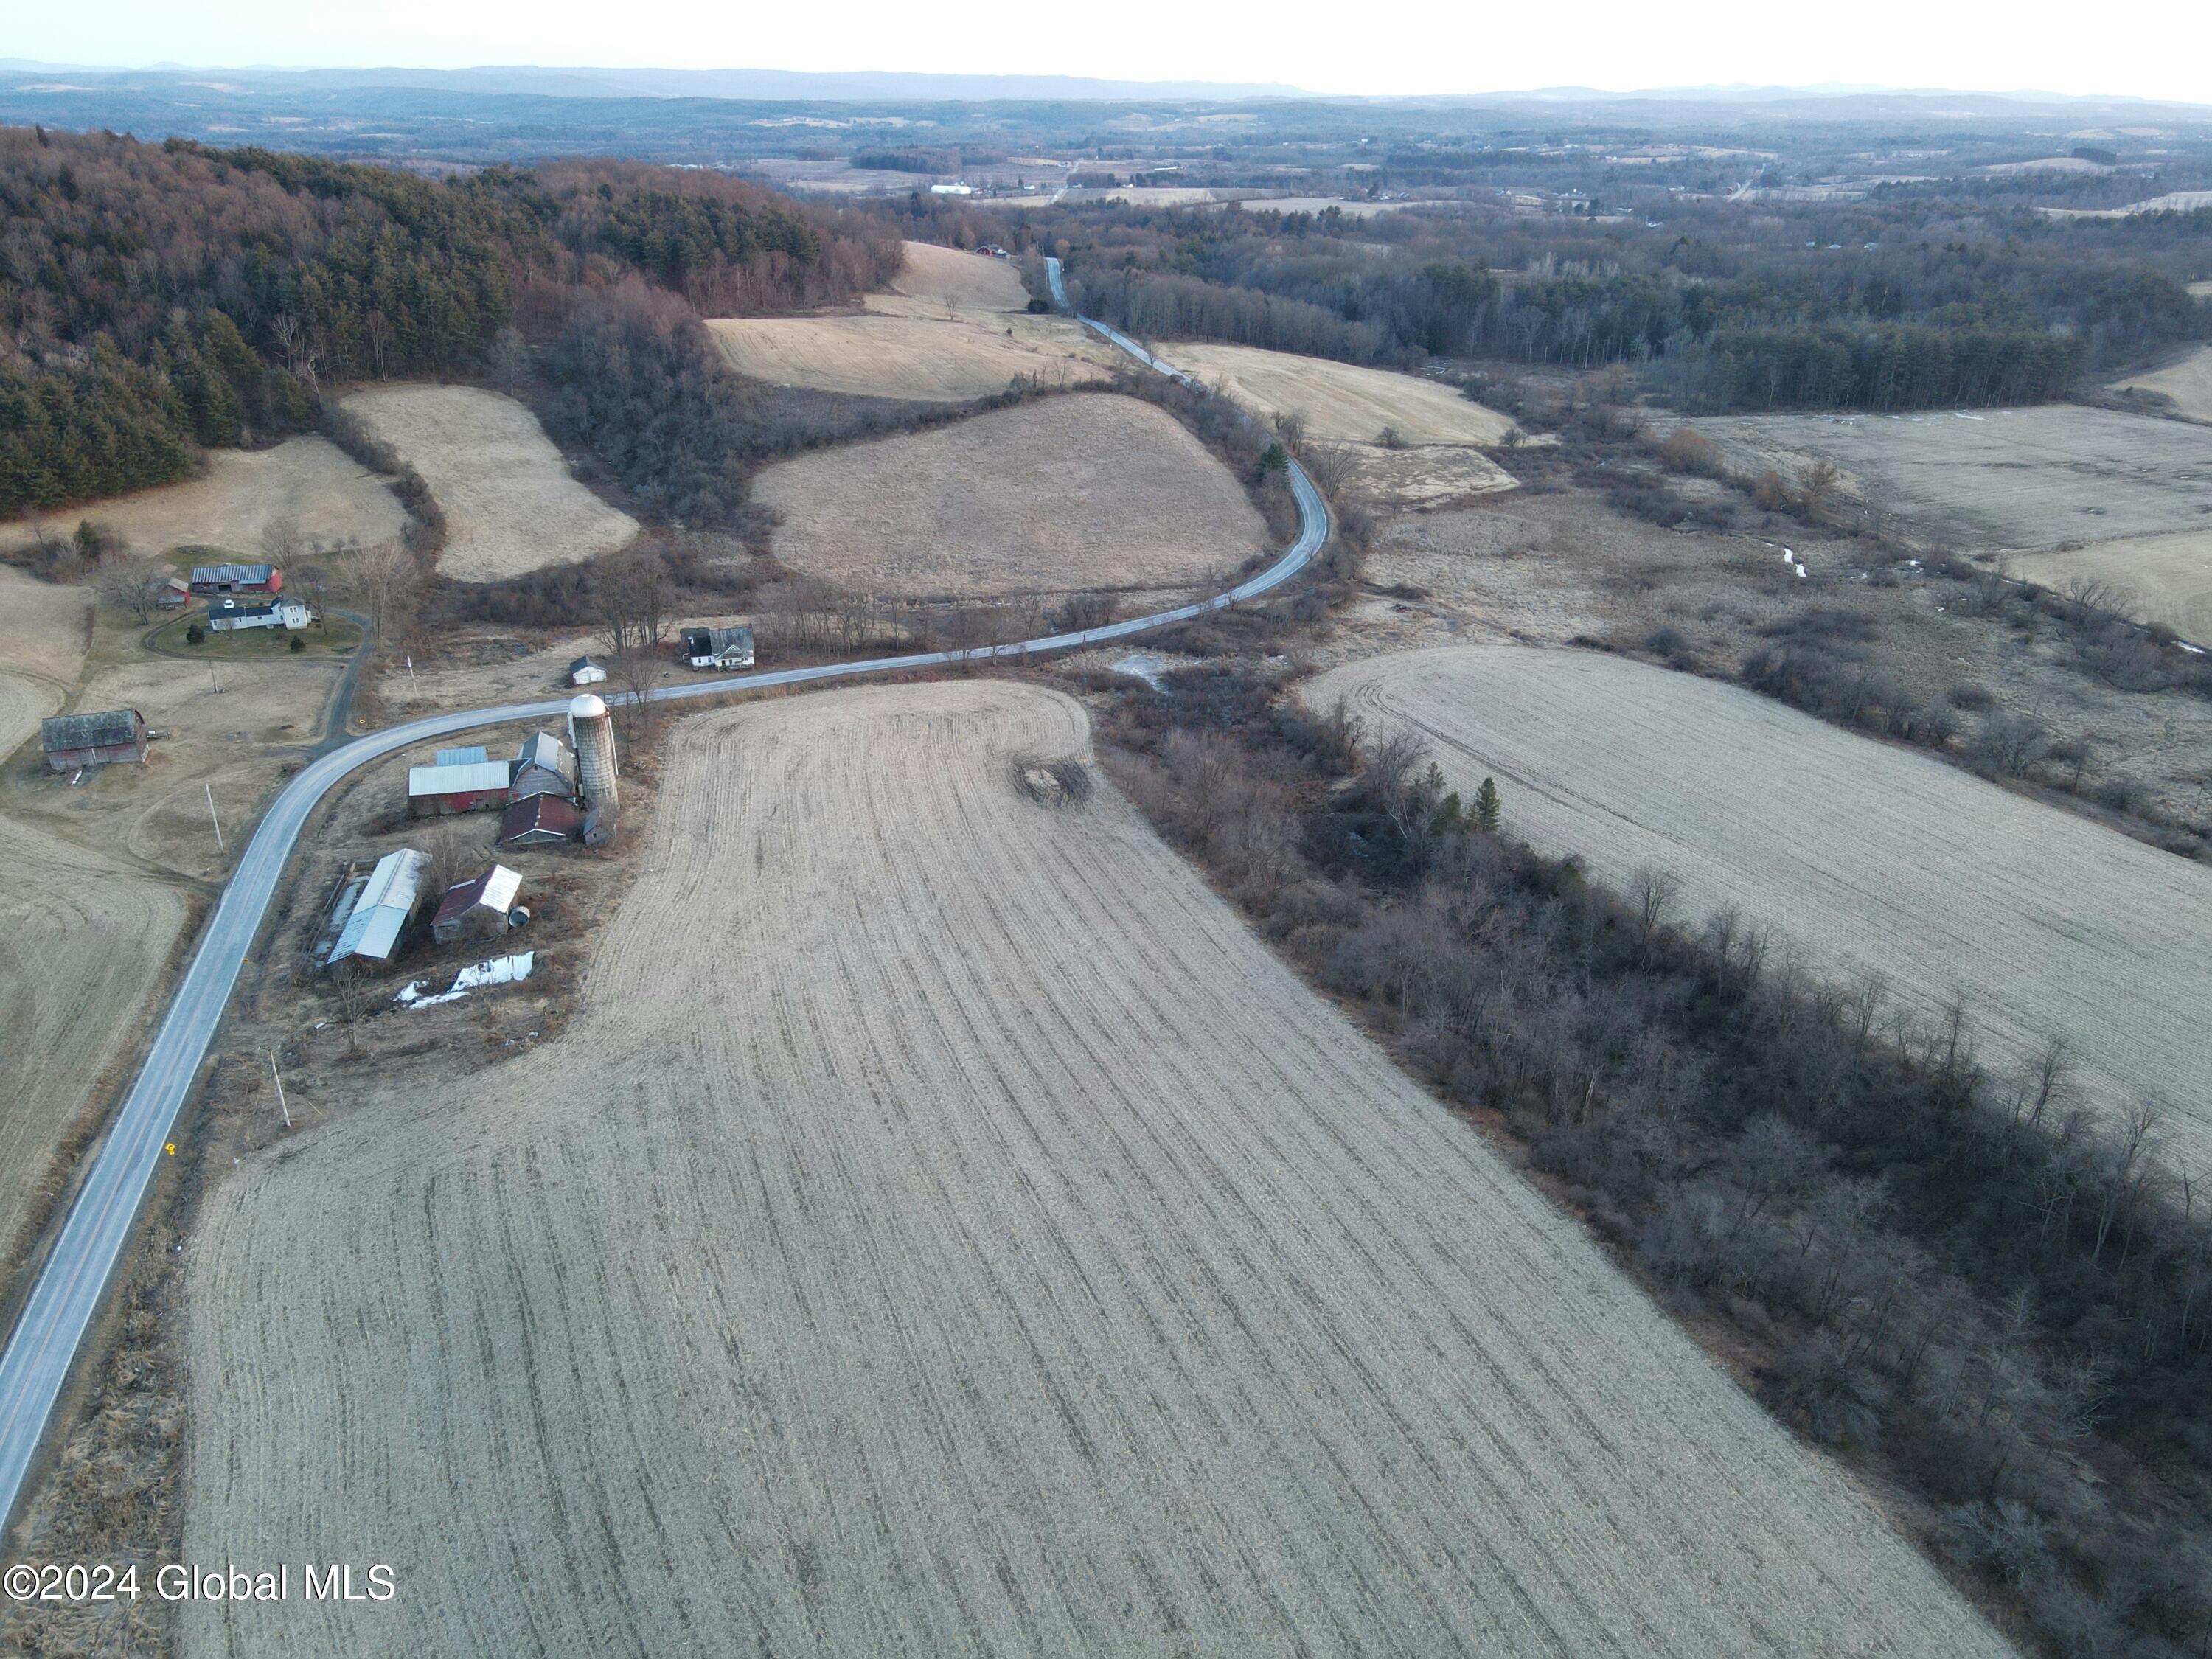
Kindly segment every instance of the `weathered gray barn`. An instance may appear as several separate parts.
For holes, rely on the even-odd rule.
[[[51,770],[58,773],[72,772],[85,767],[122,762],[143,763],[147,757],[148,740],[143,719],[134,708],[94,713],[54,716],[41,721],[41,746]]]

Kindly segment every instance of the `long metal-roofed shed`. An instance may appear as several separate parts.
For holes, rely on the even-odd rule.
[[[504,805],[509,797],[510,769],[507,762],[488,760],[479,763],[410,767],[409,773],[408,791],[410,813],[417,817],[460,813]]]
[[[427,854],[403,848],[382,857],[355,899],[325,961],[333,967],[352,956],[378,962],[389,961],[420,899],[422,882],[429,863]]]
[[[283,583],[282,570],[267,563],[234,563],[193,567],[190,580],[190,589],[195,594],[213,595],[263,592],[273,594],[281,592]]]
[[[51,770],[58,773],[117,762],[144,763],[147,754],[147,732],[143,718],[134,708],[51,717],[41,720],[40,741]]]
[[[440,766],[480,764],[489,760],[489,748],[481,744],[466,747],[443,748],[434,751],[434,764]]]

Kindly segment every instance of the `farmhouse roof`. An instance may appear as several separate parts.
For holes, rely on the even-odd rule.
[[[242,605],[227,599],[221,608],[211,612],[211,616],[228,621],[240,619],[258,620],[276,615],[281,611],[296,608],[292,602],[274,600]]]
[[[143,718],[133,708],[115,710],[51,717],[42,720],[40,731],[42,749],[47,752],[134,744],[143,726]]]
[[[533,733],[523,742],[514,762],[514,769],[518,774],[526,768],[535,766],[573,782],[576,773],[577,761],[573,750],[557,737],[542,731]]]
[[[505,915],[512,909],[520,893],[520,872],[496,863],[483,875],[448,889],[433,919],[434,924],[452,921],[480,906]]]
[[[434,764],[440,766],[482,764],[489,759],[488,748],[483,745],[438,749],[434,753]]]
[[[272,574],[273,567],[268,564],[234,564],[193,567],[190,580],[195,585],[228,583],[260,584],[268,582]]]
[[[389,957],[419,896],[422,878],[429,864],[427,854],[403,848],[380,859],[356,899],[325,961],[332,965],[354,954],[383,960]]]
[[[489,760],[479,763],[410,767],[409,773],[408,793],[410,799],[502,790],[509,787],[510,775],[507,763]]]
[[[719,654],[734,645],[741,645],[750,649],[753,641],[752,629],[742,625],[732,627],[706,627],[687,628],[682,631],[686,650],[692,654]]]

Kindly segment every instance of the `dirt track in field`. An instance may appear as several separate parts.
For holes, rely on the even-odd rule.
[[[2122,1108],[2154,1091],[2171,1107],[2170,1149],[2191,1167],[2212,1167],[2212,1063],[2203,1015],[2212,1004],[2212,871],[2013,794],[1932,759],[1857,737],[1736,688],[1595,653],[1498,646],[1413,652],[1333,669],[1308,689],[1317,707],[1345,696],[1374,734],[1405,726],[1428,740],[1453,787],[1468,796],[1486,773],[1500,786],[1506,830],[1552,854],[1580,853],[1600,878],[1622,885],[1641,865],[1658,865],[1680,878],[1692,921],[1732,902],[1834,977],[1880,969],[1899,998],[1929,1015],[1958,988],[2006,1062],[2062,1034],[2098,1103]]]
[[[1917,541],[1966,551],[2045,550],[2087,541],[2130,538],[2200,528],[2212,507],[2212,430],[2174,421],[2078,406],[2054,404],[2027,409],[1929,412],[1911,416],[1749,416],[1704,418],[1690,423],[1720,446],[1730,468],[1748,476],[1771,467],[1793,483],[1817,456],[1841,469],[1847,495],[1886,498]]]
[[[1033,805],[1006,781],[1016,757],[1081,754],[1085,717],[1069,699],[997,682],[840,691],[708,714],[674,738],[642,876],[596,950],[580,1012],[561,1038],[438,1099],[363,1097],[343,1119],[225,1176],[186,1255],[193,1401],[185,1559],[388,1560],[404,1593],[385,1607],[186,1607],[185,1654],[818,1654],[1997,1655],[2003,1644],[1861,1500],[1786,1436],[1532,1192],[1286,971],[1109,787],[1078,808]]]
[[[544,567],[577,562],[622,546],[638,533],[637,523],[576,482],[562,456],[527,408],[495,392],[464,386],[395,386],[365,388],[344,398],[343,406],[421,474],[447,520],[447,540],[439,559],[440,573],[459,580],[495,581]]]
[[[805,454],[765,469],[754,479],[754,500],[783,515],[770,545],[784,565],[861,591],[915,598],[998,595],[1103,588],[1170,587],[1218,577],[1266,546],[1267,528],[1233,476],[1168,413],[1133,398],[1087,393],[1042,399],[932,430]]]

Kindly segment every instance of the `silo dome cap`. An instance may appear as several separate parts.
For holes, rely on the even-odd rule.
[[[574,719],[588,719],[604,716],[607,714],[607,708],[601,697],[592,693],[583,693],[574,698],[569,706],[569,715]]]

